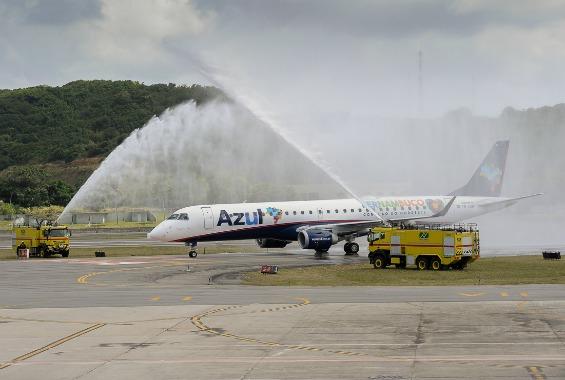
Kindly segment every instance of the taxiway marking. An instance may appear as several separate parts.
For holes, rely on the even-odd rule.
[[[468,297],[475,297],[480,296],[486,294],[483,292],[463,292],[458,294]]]
[[[17,357],[7,362],[0,365],[0,370],[8,367],[14,364],[25,360],[49,350],[62,344],[73,339],[77,338],[90,332],[105,326],[105,323],[98,323],[96,324],[84,329],[62,338],[58,340],[48,344],[42,347],[25,354]]]
[[[184,301],[190,301],[192,300],[192,296],[186,296],[181,299]]]
[[[267,346],[274,347],[278,347],[287,349],[318,352],[324,352],[348,356],[369,356],[365,353],[330,349],[306,345],[297,345],[285,344],[274,341],[266,341],[233,334],[225,330],[219,331],[206,325],[201,319],[219,312],[242,308],[250,305],[233,305],[211,310],[191,317],[191,322],[201,331],[211,333],[216,335],[250,343],[256,343]],[[259,310],[258,313],[285,310],[305,306],[311,303],[307,298],[296,298],[302,301],[302,303],[289,305],[283,307],[268,309]]]

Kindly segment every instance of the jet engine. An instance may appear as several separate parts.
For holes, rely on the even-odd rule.
[[[283,248],[290,242],[288,241],[275,239],[265,238],[257,238],[256,241],[259,247],[262,248]]]
[[[298,235],[298,241],[302,249],[313,249],[324,252],[328,250],[332,245],[337,243],[339,239],[337,235],[333,233],[328,231],[324,231],[316,230],[311,231],[305,230],[307,231],[300,231]]]

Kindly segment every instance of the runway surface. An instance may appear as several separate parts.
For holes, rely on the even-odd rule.
[[[182,256],[74,259],[46,259],[0,262],[0,341],[0,378],[85,379],[279,379],[457,379],[565,379],[565,285],[546,285],[431,287],[261,287],[238,285],[240,271],[257,269],[262,264],[275,264],[284,267],[299,265],[327,265],[346,262],[366,262],[366,257],[345,257],[336,250],[325,261],[292,250],[286,253],[268,254],[211,254],[192,259]]]

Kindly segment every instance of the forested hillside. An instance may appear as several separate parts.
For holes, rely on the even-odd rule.
[[[54,204],[64,205],[102,159],[126,138],[133,130],[142,126],[154,115],[159,115],[167,108],[191,99],[200,104],[222,95],[217,88],[198,86],[178,86],[174,84],[162,84],[148,85],[132,81],[106,81],[102,80],[86,81],[80,80],[59,87],[41,86],[12,90],[0,90],[0,200],[23,206]]]

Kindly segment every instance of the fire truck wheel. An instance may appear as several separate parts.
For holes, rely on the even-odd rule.
[[[384,269],[386,266],[386,261],[384,256],[382,255],[377,255],[375,258],[373,265],[375,269]]]
[[[441,269],[441,261],[437,258],[433,258],[430,263],[430,269],[437,271]]]
[[[67,258],[69,256],[69,252],[70,251],[66,250],[62,252],[61,255],[63,258]]]
[[[425,257],[418,257],[416,261],[416,265],[418,270],[426,270],[428,266],[428,265],[427,261]]]

